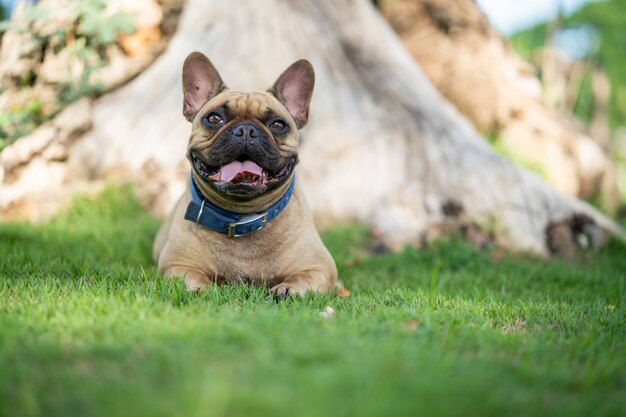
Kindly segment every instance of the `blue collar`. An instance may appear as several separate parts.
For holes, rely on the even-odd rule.
[[[284,210],[291,198],[295,184],[295,174],[287,190],[280,200],[263,212],[249,215],[244,215],[227,211],[213,204],[205,199],[194,180],[190,172],[190,184],[192,199],[187,208],[184,219],[195,223],[217,232],[227,234],[229,238],[245,236],[262,229],[267,223],[275,218]]]

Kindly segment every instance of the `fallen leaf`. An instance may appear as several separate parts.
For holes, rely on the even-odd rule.
[[[350,296],[350,291],[345,288],[341,288],[336,291],[336,296],[344,298]]]

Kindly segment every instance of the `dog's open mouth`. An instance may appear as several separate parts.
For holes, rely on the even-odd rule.
[[[259,186],[266,186],[279,183],[286,179],[292,170],[293,166],[293,162],[289,162],[279,169],[275,171],[265,169],[244,155],[225,165],[221,166],[210,166],[203,161],[197,154],[191,153],[194,170],[204,179],[219,184],[235,184],[252,187]]]

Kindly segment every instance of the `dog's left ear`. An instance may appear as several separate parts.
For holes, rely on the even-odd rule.
[[[296,122],[298,129],[306,125],[308,120],[309,106],[315,82],[315,76],[313,68],[309,60],[301,59],[291,65],[279,76],[274,85],[269,91],[285,106]]]
[[[183,112],[186,119],[191,122],[202,106],[208,101],[226,88],[218,72],[208,58],[200,52],[192,52],[186,59],[183,66],[182,79],[184,97]]]

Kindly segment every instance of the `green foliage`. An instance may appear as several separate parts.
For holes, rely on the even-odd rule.
[[[11,26],[11,21],[7,20],[0,20],[0,39],[1,39],[3,34],[10,29],[11,29],[12,25]]]
[[[626,0],[589,1],[580,9],[569,16],[563,17],[559,23],[562,28],[592,27],[600,40],[597,50],[592,50],[586,58],[603,69],[609,78],[611,85],[611,96],[609,109],[610,123],[613,128],[626,125],[626,59],[626,33],[624,29],[626,25]],[[519,54],[527,59],[531,59],[545,44],[548,31],[548,24],[543,23],[514,35],[510,38],[512,45]],[[582,81],[574,110],[575,114],[585,121],[590,120],[590,110],[594,107],[591,101],[589,73]]]
[[[542,80],[541,66],[541,62],[543,58],[541,53],[548,40],[548,35],[550,31],[548,23],[542,23],[531,28],[513,35],[510,39],[511,43],[517,54],[527,60],[536,64],[539,72],[538,77]],[[583,75],[576,85],[571,86],[575,91],[575,95],[574,104],[571,111],[577,118],[586,123],[590,122],[593,117],[594,107],[592,89],[592,72],[596,64],[594,60],[594,64],[589,66],[589,68]]]
[[[594,27],[599,35],[601,40],[599,48],[593,58],[603,67],[611,81],[612,90],[610,108],[610,118],[613,127],[626,125],[626,31],[626,0],[611,0],[607,1],[588,3],[567,19],[566,24],[570,27],[584,25],[590,25]]]
[[[25,136],[38,126],[45,122],[49,118],[42,111],[42,102],[36,98],[25,107],[21,108],[15,108],[10,112],[4,113],[0,113],[0,151],[15,138]]]
[[[102,0],[78,0],[72,3],[65,21],[59,21],[58,13],[45,3],[28,6],[23,22],[7,22],[1,30],[14,30],[28,35],[33,43],[43,51],[52,51],[56,54],[67,52],[70,59],[75,57],[83,70],[74,78],[69,78],[58,86],[57,102],[50,114],[41,114],[41,102],[37,112],[32,111],[39,99],[16,108],[8,113],[0,115],[0,148],[22,136],[30,132],[71,102],[85,96],[96,96],[106,89],[104,85],[89,81],[93,71],[107,65],[106,47],[115,43],[118,35],[135,32],[134,15],[127,13],[109,13],[105,11],[108,2]],[[17,88],[22,90],[31,87],[36,80],[38,74],[29,71],[18,82]],[[68,59],[68,75],[70,72],[70,63]]]
[[[546,44],[548,31],[547,23],[541,23],[529,29],[513,34],[509,40],[516,53],[528,61],[534,62],[533,55],[543,48]]]
[[[89,41],[90,46],[108,45],[114,43],[118,35],[122,33],[131,33],[136,30],[133,21],[133,15],[126,13],[118,13],[107,16],[102,14],[107,5],[105,0],[92,0],[88,1],[81,1],[78,6],[79,24],[77,32],[79,34]]]
[[[10,20],[5,20],[9,17],[5,7],[1,1],[0,4],[0,42],[2,39],[3,33],[7,30],[10,24]],[[0,141],[0,149],[2,145]],[[0,95],[2,92],[0,88],[0,90]]]
[[[586,124],[593,120],[596,110],[594,101],[592,75],[599,68],[608,76],[611,90],[608,106],[608,117],[610,126],[614,132],[626,126],[626,65],[626,0],[590,1],[570,16],[562,16],[557,23],[543,23],[511,36],[511,42],[514,48],[522,57],[535,63],[541,68],[542,49],[546,44],[552,26],[562,29],[586,29],[593,37],[597,38],[597,47],[591,48],[583,58],[587,72],[571,84],[575,92],[575,100],[571,112]],[[618,173],[622,183],[626,183],[626,174],[625,163],[619,154],[618,148],[613,143],[609,143],[611,153],[618,168]],[[600,196],[593,196],[589,200],[599,208]],[[622,198],[626,201],[626,192]]]
[[[134,23],[135,15],[127,13],[106,13],[107,2],[103,0],[78,0],[73,2],[73,8],[69,10],[67,20],[59,23],[53,7],[45,4],[36,4],[28,7],[25,14],[25,20],[12,27],[13,30],[29,31],[34,41],[43,46],[52,45],[56,51],[69,46],[74,42],[82,42],[84,47],[92,49],[96,52],[101,51],[103,47],[113,44],[116,40],[118,35],[132,33],[136,30]],[[36,21],[38,30],[33,30],[33,25]]]
[[[593,90],[592,75],[590,72],[586,72],[581,79],[578,85],[575,102],[572,111],[576,117],[586,123],[590,123],[592,121],[594,114],[594,103]]]
[[[335,416],[416,415],[520,416],[527,415],[610,416],[623,414],[626,406],[623,388],[626,371],[626,262],[624,245],[613,242],[603,253],[587,255],[572,265],[522,256],[493,260],[490,252],[480,252],[457,240],[441,241],[424,250],[408,249],[398,254],[375,256],[369,253],[368,231],[361,227],[335,228],[322,235],[338,264],[340,277],[353,294],[345,299],[319,294],[275,304],[264,287],[224,286],[199,294],[188,294],[180,281],[159,277],[150,259],[150,246],[159,224],[138,205],[130,190],[109,188],[95,200],[82,198],[65,213],[42,225],[0,223],[0,416],[235,416],[331,415]],[[318,315],[327,304],[337,312],[330,320]]]

